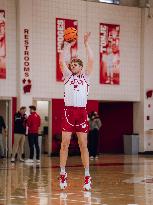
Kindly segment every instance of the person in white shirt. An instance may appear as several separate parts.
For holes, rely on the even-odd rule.
[[[61,51],[60,56],[60,64],[64,79],[64,87],[65,89],[64,94],[64,98],[65,106],[62,121],[62,140],[60,154],[60,188],[64,190],[67,186],[67,174],[65,170],[66,163],[68,155],[68,149],[70,142],[72,132],[76,132],[78,139],[79,144],[81,153],[82,162],[85,169],[84,190],[91,190],[91,179],[89,171],[89,155],[87,145],[87,138],[88,126],[86,106],[87,104],[87,98],[89,90],[89,77],[93,69],[93,56],[92,51],[89,45],[89,41],[90,33],[86,33],[84,36],[84,43],[86,50],[88,59],[87,62],[87,66],[85,70],[83,67],[83,61],[76,57],[72,59],[69,63],[65,62],[65,57],[64,53],[67,49],[74,44],[74,42],[70,43],[64,43],[64,47]]]

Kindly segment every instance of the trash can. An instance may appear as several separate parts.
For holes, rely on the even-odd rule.
[[[134,134],[128,135],[130,134],[125,134],[124,137],[124,154],[131,155],[138,154],[139,150],[139,136],[138,134]]]

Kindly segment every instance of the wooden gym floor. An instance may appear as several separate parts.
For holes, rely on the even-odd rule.
[[[18,162],[14,165],[10,163],[10,160],[4,160],[0,159],[0,205],[70,205],[68,204],[77,205],[89,205],[93,204],[106,205],[153,205],[153,156],[135,156],[113,155],[101,155],[97,161],[91,161],[90,169],[93,180],[93,187],[91,192],[84,192],[82,189],[83,183],[84,171],[79,157],[69,157],[66,169],[68,173],[68,188],[64,191],[59,190],[58,180],[59,170],[58,165],[59,161],[59,157],[51,158],[43,155],[41,165],[28,165]]]

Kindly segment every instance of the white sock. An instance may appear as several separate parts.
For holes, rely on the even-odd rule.
[[[89,166],[88,168],[85,168],[85,176],[90,176],[89,170]]]
[[[60,174],[65,174],[65,167],[60,167]]]

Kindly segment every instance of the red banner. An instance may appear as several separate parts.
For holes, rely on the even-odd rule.
[[[5,12],[4,10],[0,10],[0,79],[6,79],[6,46],[5,31]]]
[[[74,27],[77,31],[78,29],[78,21],[76,20],[66,19],[60,18],[56,18],[56,80],[58,81],[62,81],[62,76],[63,78],[62,73],[60,68],[59,59],[59,53],[61,49],[61,44],[63,43],[64,37],[64,30],[68,28],[69,27]],[[70,59],[76,56],[77,48],[77,40],[75,44],[72,48],[71,48],[68,54],[66,54],[68,58],[69,55],[70,57]]]
[[[109,24],[100,23],[100,83],[103,84],[112,84],[110,85],[116,84],[116,85],[120,84],[120,49],[119,45],[120,41],[120,27],[119,25],[115,25]]]

